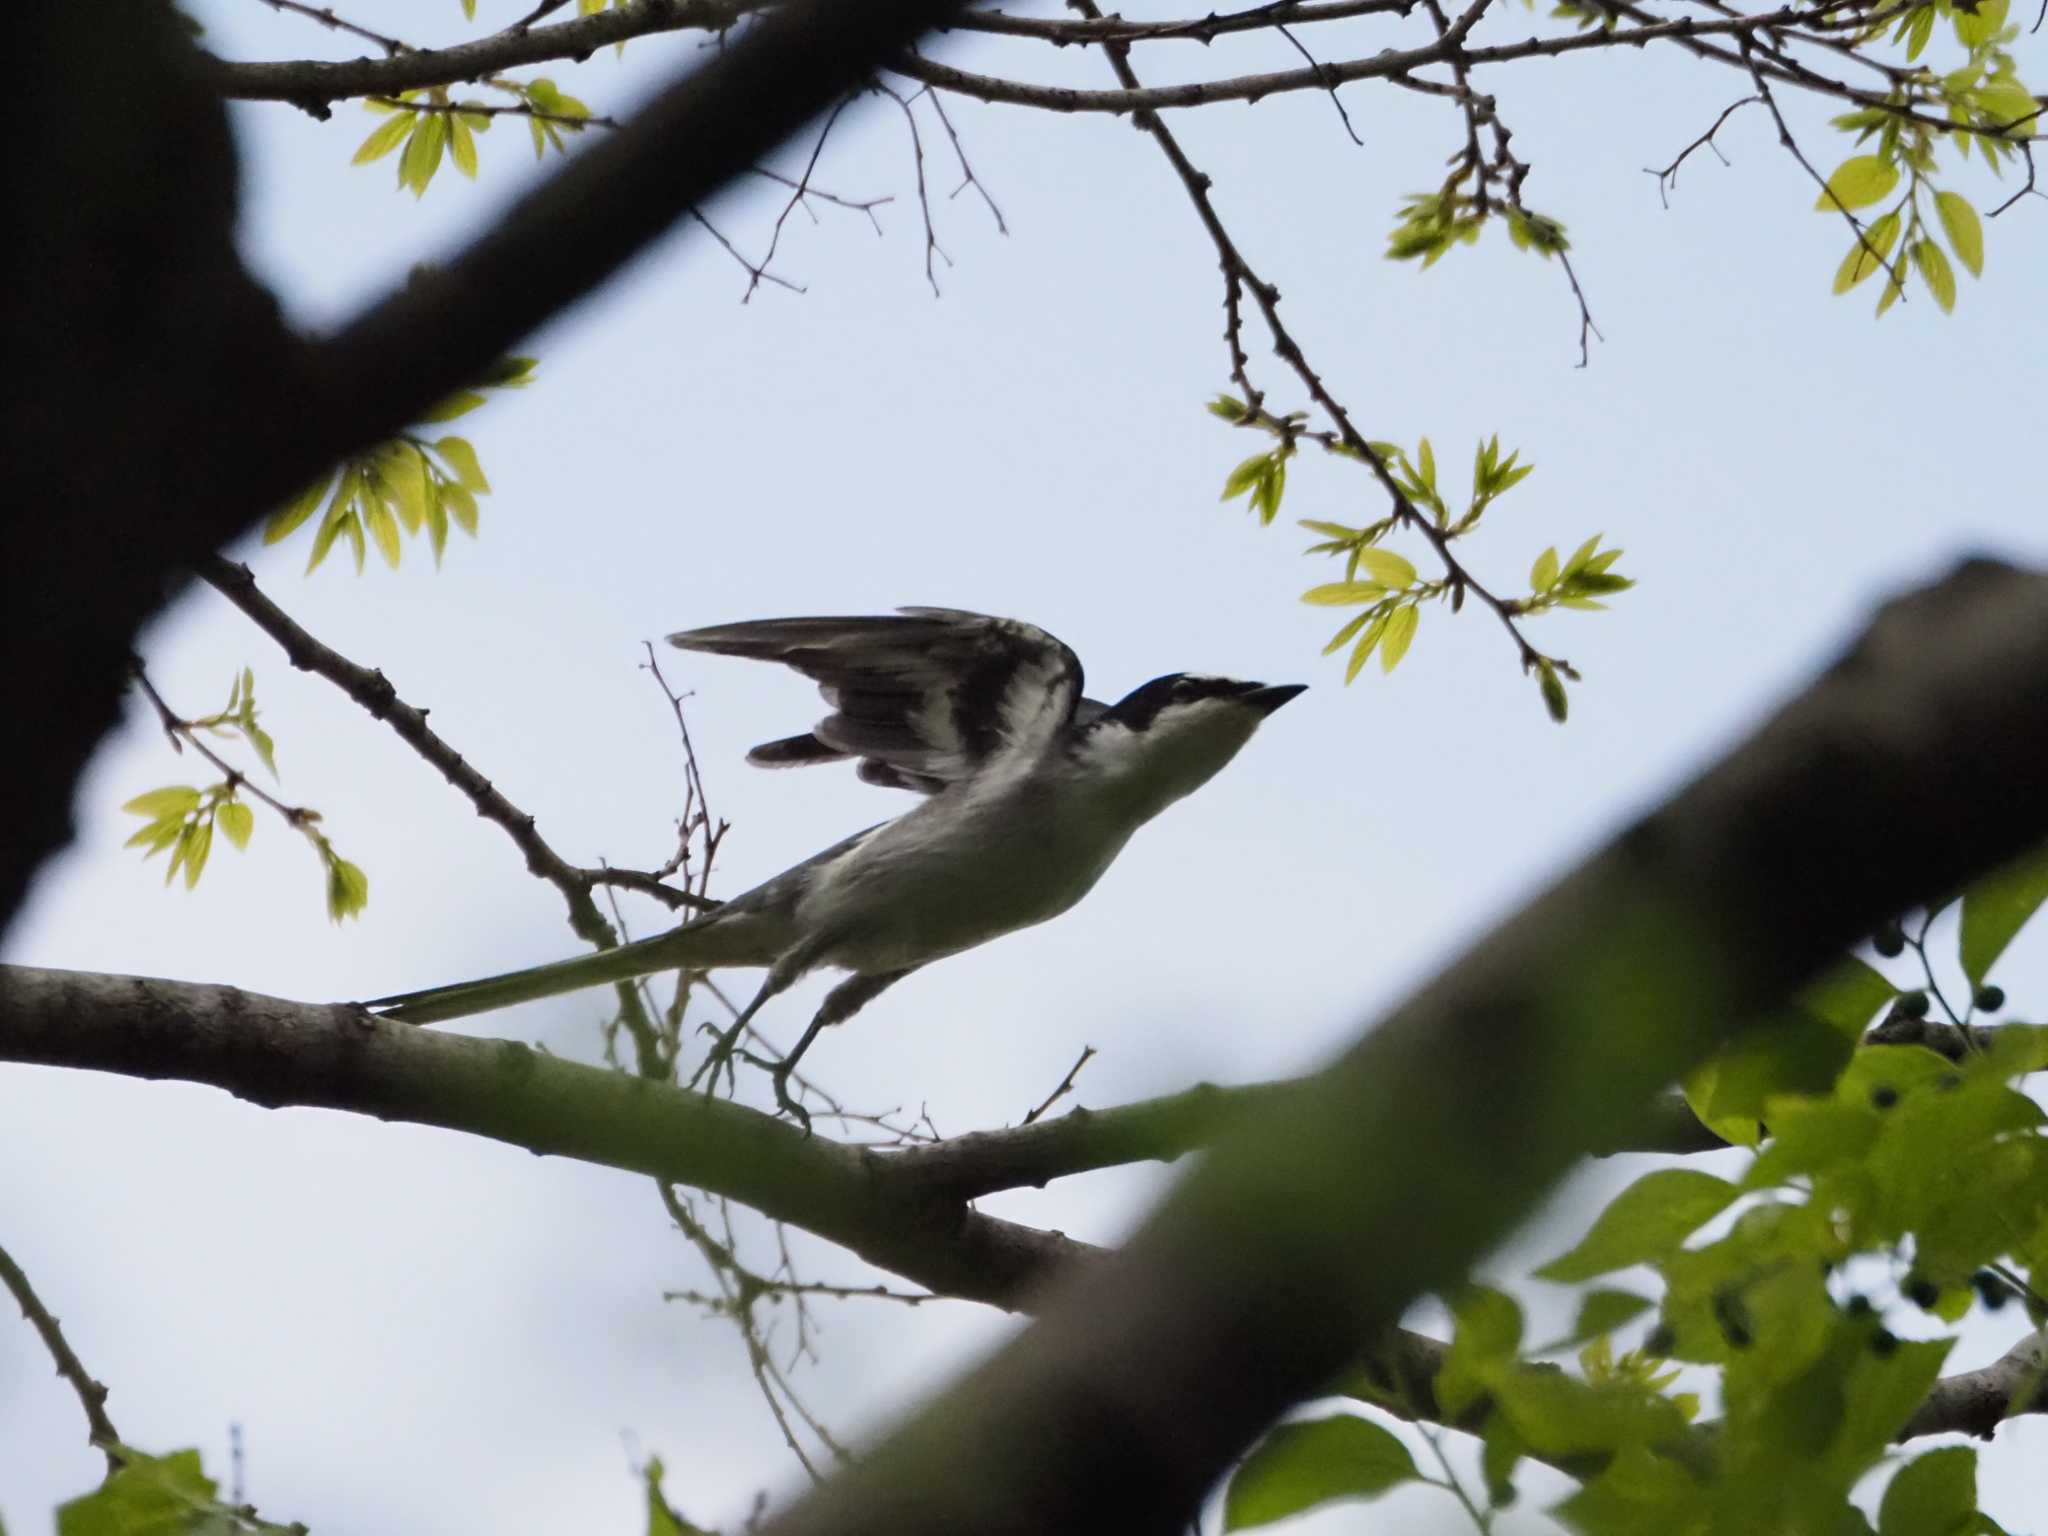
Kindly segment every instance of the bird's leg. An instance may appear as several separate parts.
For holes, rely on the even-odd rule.
[[[893,971],[853,975],[837,985],[828,994],[794,1048],[774,1069],[773,1078],[777,1103],[802,1123],[806,1136],[811,1132],[810,1116],[789,1092],[788,1081],[798,1062],[823,1028],[840,1023],[851,1017],[876,996],[918,968],[913,966]]]
[[[721,1033],[705,1059],[691,1076],[686,1086],[693,1087],[708,1074],[706,1094],[715,1092],[721,1070],[731,1073],[731,1059],[740,1038],[762,1006],[771,998],[787,988],[811,967],[809,955],[799,950],[792,950],[775,960],[757,993],[728,1027]]]

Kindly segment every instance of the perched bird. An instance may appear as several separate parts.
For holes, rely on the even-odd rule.
[[[908,813],[860,832],[667,934],[537,968],[383,999],[367,1005],[400,1022],[431,1023],[663,970],[767,967],[759,992],[720,1038],[707,1065],[715,1075],[762,1004],[820,966],[852,973],[832,990],[773,1078],[778,1103],[807,1122],[788,1090],[788,1076],[821,1029],[841,1021],[922,965],[1064,913],[1092,888],[1137,828],[1209,780],[1244,746],[1263,719],[1305,688],[1175,673],[1152,680],[1110,706],[1082,696],[1083,668],[1071,648],[1031,624],[944,608],[903,608],[897,617],[794,618],[719,625],[668,636],[681,649],[781,662],[817,682],[832,712],[808,732],[754,747],[747,760],[771,768],[857,760],[860,779],[927,797]]]

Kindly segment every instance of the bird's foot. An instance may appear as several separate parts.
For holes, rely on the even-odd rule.
[[[738,1042],[745,1025],[744,1018],[720,1033],[708,1054],[689,1079],[687,1086],[693,1088],[702,1080],[706,1096],[715,1096],[721,1076],[726,1077],[729,1088],[736,1086],[734,1059]]]
[[[801,1126],[806,1138],[813,1134],[811,1118],[807,1111],[790,1091],[788,1085],[792,1063],[785,1062],[777,1066],[773,1074],[774,1091],[779,1109],[790,1114]]]

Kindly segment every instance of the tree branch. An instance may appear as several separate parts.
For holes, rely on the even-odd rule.
[[[933,1291],[1015,1310],[1059,1270],[1100,1251],[1065,1237],[985,1216],[890,1169],[887,1156],[804,1134],[775,1117],[665,1083],[562,1060],[517,1043],[387,1024],[351,1004],[304,1004],[219,986],[23,967],[0,967],[0,1060],[210,1084],[263,1107],[306,1106],[337,1109],[489,1137],[544,1155],[567,1156],[706,1190],[804,1228]]]

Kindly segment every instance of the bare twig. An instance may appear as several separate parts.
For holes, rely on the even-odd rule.
[[[970,187],[974,189],[993,217],[999,234],[1008,235],[1009,231],[1001,210],[968,161],[961,139],[945,108],[942,97],[925,86],[918,94],[930,100],[933,110],[947,134],[956,158],[962,179],[949,195],[949,201]]]
[[[935,298],[942,292],[936,277],[933,259],[935,255],[950,268],[954,263],[937,240],[929,202],[922,137],[911,100],[881,81],[877,80],[869,88],[895,102],[901,111],[909,131],[912,144],[917,193],[923,224],[925,239],[924,265],[926,277]]]
[[[276,11],[298,15],[317,22],[329,29],[351,35],[373,44],[392,57],[418,51],[402,41],[349,21],[339,15],[331,8],[303,3],[299,0],[260,0]]]
[[[78,1399],[89,1426],[89,1442],[103,1452],[110,1476],[122,1465],[121,1437],[104,1408],[109,1389],[88,1372],[63,1335],[59,1321],[42,1303],[23,1269],[0,1247],[0,1283],[12,1294],[24,1317],[35,1330],[55,1363],[56,1373],[66,1381]]]
[[[1060,1082],[1039,1104],[1026,1113],[1021,1123],[1028,1126],[1038,1121],[1056,1103],[1071,1091],[1079,1074],[1088,1061],[1098,1054],[1093,1045],[1087,1045],[1082,1051]]]
[[[1660,170],[1645,167],[1645,173],[1656,177],[1661,205],[1669,209],[1668,192],[1675,189],[1677,172],[1687,159],[1703,146],[1710,149],[1725,167],[1731,163],[1715,141],[1716,135],[1735,113],[1745,106],[1762,102],[1764,98],[1758,94],[1738,99],[1724,109],[1707,131],[1690,143],[1665,167]]]

